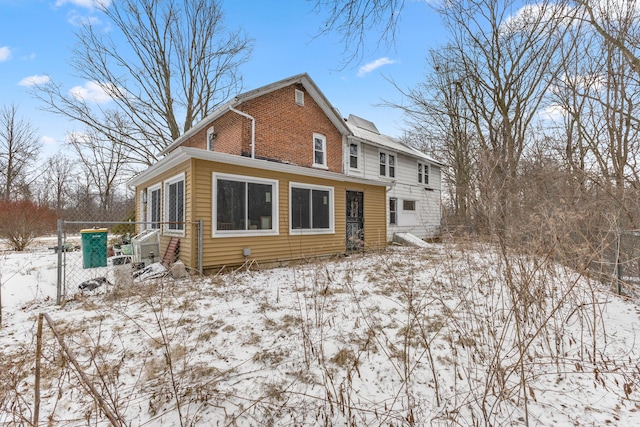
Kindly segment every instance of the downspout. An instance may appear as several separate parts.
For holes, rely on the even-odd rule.
[[[229,106],[229,110],[234,112],[238,114],[251,120],[252,124],[251,133],[251,158],[255,158],[255,118],[248,114],[239,110],[238,110],[231,106]]]

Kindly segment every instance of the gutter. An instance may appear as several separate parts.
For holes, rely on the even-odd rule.
[[[251,120],[252,125],[251,134],[251,158],[254,159],[255,157],[255,118],[248,114],[239,110],[235,109],[233,106],[229,105],[229,110],[238,114]]]

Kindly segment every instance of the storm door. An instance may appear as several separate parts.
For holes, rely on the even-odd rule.
[[[364,247],[364,226],[363,203],[363,192],[347,191],[346,196],[346,249],[349,251],[353,251],[362,250]]]

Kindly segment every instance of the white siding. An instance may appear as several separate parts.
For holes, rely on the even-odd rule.
[[[349,171],[347,165],[347,174],[368,179],[379,180],[387,183],[387,204],[386,208],[387,216],[387,240],[391,241],[395,232],[409,232],[421,238],[430,238],[438,236],[440,231],[441,207],[441,173],[440,168],[420,158],[420,163],[429,163],[429,185],[418,183],[418,177],[417,168],[418,158],[386,149],[380,149],[376,146],[362,143],[359,171]],[[396,156],[396,163],[395,178],[384,177],[379,176],[379,154],[381,150]],[[397,225],[389,224],[389,198],[397,198]],[[404,200],[415,201],[415,211],[407,211],[403,209]]]

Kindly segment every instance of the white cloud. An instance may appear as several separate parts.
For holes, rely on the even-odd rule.
[[[375,70],[376,69],[385,65],[393,64],[397,62],[396,60],[392,60],[387,57],[382,57],[361,67],[356,76],[361,77]]]
[[[96,103],[97,104],[102,104],[107,103],[113,99],[111,94],[116,92],[115,88],[110,88],[110,86],[98,83],[91,81],[93,82],[88,82],[83,86],[75,86],[69,90],[69,94],[78,100],[82,100]]]
[[[44,136],[41,138],[41,142],[45,145],[54,145],[58,142],[57,141],[55,138],[47,136]]]
[[[70,132],[65,135],[65,143],[70,144],[68,143],[77,142],[85,142],[89,141],[89,135],[83,132],[79,132],[75,131],[74,132]]]
[[[97,25],[101,24],[101,20],[94,16],[86,16],[79,14],[74,13],[69,15],[68,22],[76,27],[81,27],[85,25],[97,26]]]
[[[542,110],[538,115],[541,119],[550,121],[557,122],[563,119],[566,115],[566,110],[562,106],[558,105],[550,105]]]
[[[0,62],[6,61],[6,60],[10,59],[11,55],[11,51],[9,47],[7,46],[0,46]]]
[[[31,76],[23,78],[18,84],[21,86],[25,86],[29,87],[38,85],[42,85],[47,83],[50,81],[50,77],[45,75],[33,75],[35,76]]]
[[[59,7],[67,4],[71,4],[76,6],[83,7],[89,9],[100,8],[104,7],[105,8],[109,7],[112,1],[110,0],[56,0],[55,6]]]

